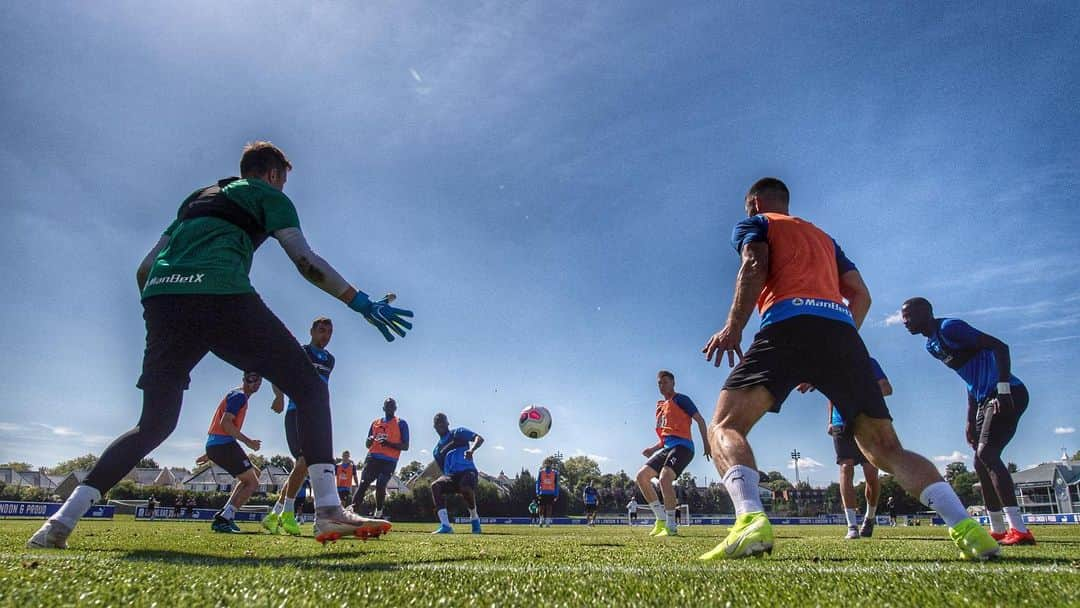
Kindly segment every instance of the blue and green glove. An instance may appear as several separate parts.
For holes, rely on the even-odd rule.
[[[412,329],[412,323],[403,319],[402,317],[413,317],[412,311],[395,308],[389,305],[389,298],[384,298],[378,301],[373,302],[367,294],[358,290],[356,295],[348,304],[349,308],[362,314],[366,320],[381,332],[386,341],[390,342],[395,339],[391,331],[404,338],[406,330]]]

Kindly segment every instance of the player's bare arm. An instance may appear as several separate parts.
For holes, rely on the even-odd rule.
[[[893,388],[891,384],[887,378],[882,378],[878,380],[879,387],[882,393],[882,396],[887,397],[893,395]]]
[[[271,404],[271,410],[276,413],[281,413],[284,409],[284,394],[278,387],[271,385],[272,392],[275,394]]]
[[[719,367],[722,360],[722,353],[727,353],[729,366],[733,367],[735,363],[735,355],[742,359],[741,342],[742,332],[748,322],[767,277],[769,265],[769,248],[766,241],[747,243],[742,249],[742,261],[736,282],[735,296],[731,306],[725,327],[711,337],[703,349],[707,361],[715,359],[714,366]]]
[[[256,439],[251,439],[240,431],[235,424],[235,417],[232,413],[225,412],[221,419],[221,428],[229,435],[235,439],[243,443],[251,449],[257,452],[261,447],[261,441]]]
[[[702,441],[703,449],[703,455],[707,460],[711,460],[711,449],[708,437],[708,433],[705,421],[701,414],[698,412],[693,415],[694,422],[697,422]]]
[[[1004,342],[989,334],[980,333],[976,342],[977,348],[991,350],[994,354],[998,372],[998,394],[992,402],[991,406],[995,413],[1012,411],[1014,407],[1012,396],[1006,387],[1010,384],[1011,372],[1011,359],[1009,347]]]
[[[976,423],[975,423],[978,410],[978,403],[969,391],[967,394],[968,403],[967,416],[967,421],[965,429],[965,438],[967,442],[972,449],[976,449],[978,438],[975,433]]]
[[[663,448],[663,441],[659,440],[656,444],[650,446],[642,450],[642,455],[647,458],[651,457],[654,454],[658,451]]]
[[[481,435],[476,435],[470,444],[469,449],[463,454],[467,460],[472,460],[474,452],[484,443],[484,439]]]
[[[847,300],[856,328],[860,328],[867,315],[871,305],[872,299],[868,288],[857,270],[851,270],[840,276],[840,293]]]

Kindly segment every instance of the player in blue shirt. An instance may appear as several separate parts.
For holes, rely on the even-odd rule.
[[[920,334],[927,338],[926,349],[934,357],[958,373],[968,386],[968,402],[966,440],[975,451],[974,467],[979,478],[984,501],[991,518],[991,535],[1002,545],[1035,545],[1035,539],[1024,523],[1017,504],[1012,477],[1002,458],[1002,452],[1015,434],[1019,420],[1028,406],[1029,396],[1025,385],[1011,373],[1011,359],[1008,345],[993,336],[981,332],[960,319],[934,318],[931,303],[922,297],[908,299],[901,308],[901,316],[906,329],[913,335]]]
[[[474,452],[483,444],[484,438],[464,427],[450,429],[447,416],[443,413],[437,413],[434,418],[434,428],[440,439],[432,451],[434,463],[443,474],[430,485],[434,503],[441,524],[434,534],[449,534],[453,532],[449,519],[444,496],[449,493],[459,493],[465,501],[469,509],[472,533],[479,534],[481,530],[475,495],[478,484],[478,472],[473,459]]]
[[[590,526],[594,525],[599,502],[599,496],[598,491],[594,488],[592,480],[589,480],[583,491],[583,499],[587,523]]]
[[[860,450],[851,434],[847,432],[847,424],[837,407],[830,401],[828,405],[829,415],[828,434],[833,437],[837,463],[840,467],[839,485],[848,531],[845,538],[850,540],[871,537],[873,533],[877,506],[880,496],[880,482],[877,469]],[[861,528],[858,526],[856,496],[854,482],[855,465],[862,465],[865,481],[866,512]],[[871,366],[883,396],[890,396],[893,391],[891,384],[878,362],[870,357]],[[803,393],[811,387],[801,384],[798,388]]]
[[[279,498],[273,509],[262,521],[262,526],[272,534],[282,530],[293,536],[299,536],[301,531],[293,510],[298,489],[308,474],[307,462],[302,453],[296,404],[290,397],[285,407],[285,396],[277,386],[271,386],[275,396],[271,408],[276,413],[286,412],[284,422],[287,445],[295,461],[294,467],[285,485],[282,486]],[[310,343],[302,347],[320,377],[327,383],[335,365],[335,358],[326,348],[333,335],[333,324],[331,318],[319,317],[314,320],[310,329]]]

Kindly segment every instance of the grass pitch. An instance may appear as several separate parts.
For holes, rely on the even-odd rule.
[[[1005,559],[992,563],[964,563],[941,527],[878,528],[872,540],[844,541],[842,526],[778,526],[776,548],[771,557],[720,563],[698,563],[695,557],[714,546],[725,529],[699,526],[681,528],[679,538],[649,539],[646,528],[565,526],[543,529],[521,526],[487,526],[483,536],[467,534],[468,525],[455,525],[458,535],[430,536],[435,524],[396,524],[392,533],[376,541],[345,540],[323,547],[309,536],[298,538],[258,534],[256,524],[241,524],[251,535],[212,534],[207,523],[136,522],[126,517],[110,522],[83,521],[66,550],[26,550],[23,545],[41,521],[0,521],[0,606],[325,606],[580,606],[584,605],[723,606],[1080,606],[1080,526],[1036,527],[1037,547],[1004,548]]]

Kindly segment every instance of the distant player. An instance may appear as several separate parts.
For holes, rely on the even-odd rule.
[[[628,518],[628,525],[633,526],[637,521],[637,519],[639,504],[636,500],[636,497],[632,497],[626,506],[627,510]]]
[[[456,493],[461,495],[469,510],[472,534],[481,534],[480,521],[476,506],[476,493],[479,478],[478,471],[474,463],[474,453],[484,442],[483,437],[463,427],[450,430],[447,416],[443,413],[437,413],[434,418],[434,429],[440,438],[432,452],[434,464],[442,474],[431,485],[432,496],[441,526],[432,533],[439,534],[448,534],[453,533],[446,507],[445,494]]]
[[[352,487],[358,483],[357,470],[356,464],[350,459],[351,453],[347,450],[343,452],[341,460],[336,465],[335,470],[339,497],[343,505],[348,504],[352,494]]]
[[[849,540],[871,537],[873,533],[878,502],[880,497],[880,481],[877,468],[862,454],[851,435],[845,433],[845,422],[839,410],[830,401],[828,405],[829,421],[826,432],[833,437],[837,463],[840,467],[839,485],[848,531],[845,538]],[[861,527],[857,523],[857,506],[854,481],[854,471],[857,464],[862,466],[865,482],[866,512]],[[870,361],[877,381],[883,396],[890,396],[893,391],[891,384],[877,361],[871,357]],[[799,390],[803,393],[808,385],[800,385]]]
[[[155,496],[151,495],[147,501],[147,509],[149,513],[149,520],[155,520],[156,510],[158,504]]]
[[[892,474],[906,490],[942,515],[965,559],[987,559],[1000,553],[996,541],[969,516],[959,498],[930,461],[902,447],[874,376],[868,353],[858,333],[870,305],[870,294],[855,266],[829,235],[806,220],[789,215],[789,189],[777,178],[762,178],[751,187],[744,200],[748,218],[736,223],[731,241],[742,260],[726,325],[709,339],[701,352],[718,367],[725,357],[734,368],[720,393],[710,432],[716,467],[735,506],[737,521],[720,545],[700,557],[705,560],[740,558],[773,551],[773,532],[760,500],[759,475],[747,435],[766,412],[777,412],[790,392],[801,382],[811,383],[838,407],[845,422],[845,434],[853,434],[859,447],[875,466]],[[757,303],[762,325],[745,356],[741,348],[742,334]]]
[[[591,479],[583,490],[583,500],[585,511],[587,525],[594,526],[599,503],[599,496],[598,491],[594,487]]]
[[[285,395],[277,386],[271,386],[275,396],[270,409],[277,413],[285,411],[284,424],[287,445],[294,460],[294,466],[286,482],[282,487],[278,500],[271,512],[266,515],[261,522],[263,527],[271,533],[282,531],[297,537],[302,534],[293,509],[299,487],[308,476],[307,462],[303,455],[299,427],[299,417],[296,403],[291,397],[285,407]],[[327,384],[336,362],[335,358],[326,348],[333,335],[333,321],[326,317],[318,317],[313,321],[309,331],[311,341],[303,347],[304,352],[320,378]],[[337,487],[337,469],[335,464],[335,487]]]
[[[677,498],[674,486],[674,482],[694,457],[694,446],[691,433],[691,421],[696,422],[703,441],[703,453],[707,460],[711,457],[711,448],[708,442],[704,419],[690,398],[674,391],[675,379],[672,372],[662,369],[657,375],[657,384],[663,399],[656,403],[656,433],[659,439],[657,443],[643,450],[642,455],[649,459],[639,471],[636,480],[640,490],[654,514],[656,521],[649,535],[661,537],[677,535],[678,525],[676,519]],[[663,505],[652,484],[652,479],[658,477],[663,498]]]
[[[237,533],[241,531],[234,521],[235,514],[243,506],[258,487],[259,470],[251,464],[247,454],[240,446],[241,442],[255,452],[261,448],[261,441],[247,436],[241,430],[247,413],[250,396],[259,390],[262,380],[258,373],[248,372],[243,375],[243,385],[232,390],[222,399],[211,420],[205,446],[207,459],[225,470],[236,479],[232,494],[223,509],[216,514],[211,526],[212,531],[226,533]]]
[[[366,493],[371,483],[375,482],[375,505],[374,518],[384,517],[384,511],[387,485],[394,474],[401,452],[409,450],[410,434],[406,421],[396,416],[396,401],[391,397],[387,397],[383,404],[383,416],[374,420],[369,427],[366,445],[369,451],[365,460],[359,483],[353,496],[351,509],[355,512],[359,513]]]
[[[539,512],[539,498],[535,498],[528,504],[528,511],[533,524],[539,527],[541,522]]]
[[[89,507],[171,434],[177,423],[190,372],[209,351],[239,369],[257,372],[296,400],[305,459],[312,470],[317,522],[326,535],[352,534],[368,525],[366,519],[345,512],[337,498],[333,465],[332,430],[327,387],[309,363],[295,338],[257,295],[248,276],[255,250],[270,236],[277,240],[303,277],[365,317],[389,341],[411,329],[410,313],[373,300],[352,286],[306,243],[293,202],[282,192],[292,165],[281,150],[266,141],[247,144],[240,160],[240,178],[231,177],[195,191],[182,202],[175,218],[146,256],[135,275],[141,295],[146,334],[142,371],[138,384],[143,392],[143,409],[137,425],[113,442],[60,509],[28,540],[28,547],[66,548],[68,536]]]
[[[551,458],[544,460],[543,467],[539,470],[535,484],[536,495],[539,501],[540,509],[540,527],[550,527],[552,523],[552,515],[554,503],[558,500],[560,490],[559,483],[559,472],[553,463]]]
[[[968,389],[966,440],[975,451],[974,468],[980,480],[981,490],[991,523],[991,534],[1001,545],[1035,545],[1034,535],[1027,529],[1017,504],[1012,477],[1002,458],[1002,453],[1015,434],[1019,420],[1028,407],[1029,399],[1028,390],[1021,380],[1011,374],[1011,359],[1008,345],[991,335],[981,332],[960,319],[934,318],[931,302],[923,298],[911,298],[902,305],[901,314],[905,326],[911,334],[921,334],[927,338],[926,349],[933,356],[955,371],[966,382]]]

